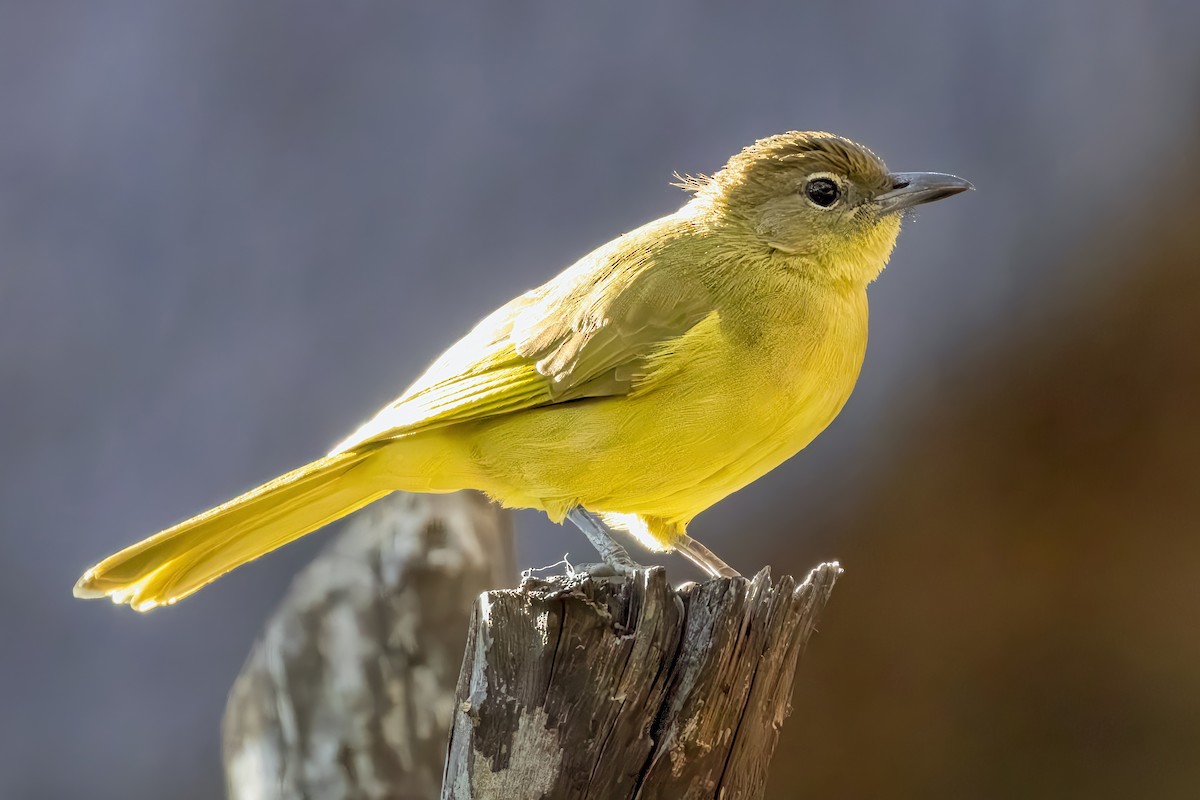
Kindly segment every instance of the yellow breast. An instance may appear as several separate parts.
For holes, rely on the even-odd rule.
[[[765,320],[756,327],[763,335],[747,337],[738,332],[756,328],[752,321],[738,320],[737,331],[716,312],[654,356],[643,380],[630,396],[567,403],[485,422],[471,437],[483,488],[508,505],[540,508],[556,519],[577,503],[596,511],[653,517],[672,524],[684,524],[705,509],[774,468],[808,444],[837,415],[853,389],[865,352],[867,313],[865,292],[843,294],[822,289],[818,295],[792,299],[793,318]]]

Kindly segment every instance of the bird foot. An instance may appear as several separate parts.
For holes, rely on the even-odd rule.
[[[564,580],[569,583],[590,580],[604,581],[625,580],[646,569],[627,556],[623,559],[617,558],[611,561],[573,565],[565,557],[558,562],[541,568],[528,568],[522,571],[519,586],[522,591],[542,590],[555,586],[561,586]],[[562,575],[538,575],[555,569],[561,565],[566,569]]]
[[[575,567],[575,574],[596,579],[630,578],[646,568],[630,559],[629,561],[615,563],[605,562],[582,564]]]

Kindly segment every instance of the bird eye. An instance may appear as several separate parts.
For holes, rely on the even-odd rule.
[[[830,207],[838,201],[840,194],[840,190],[838,185],[833,179],[821,177],[812,179],[806,183],[804,190],[806,197],[816,205],[825,208]]]

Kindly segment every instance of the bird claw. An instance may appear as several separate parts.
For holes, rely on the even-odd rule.
[[[646,568],[631,560],[627,562],[618,562],[614,563],[606,562],[592,563],[577,565],[575,575],[596,579],[625,579],[633,576]]]
[[[644,570],[643,566],[629,559],[616,559],[612,562],[601,562],[572,565],[564,554],[563,559],[547,566],[538,568],[527,568],[522,570],[519,588],[524,591],[543,590],[555,587],[561,588],[563,581],[574,584],[586,580],[625,580]],[[565,567],[563,575],[538,575],[555,569],[560,566]]]

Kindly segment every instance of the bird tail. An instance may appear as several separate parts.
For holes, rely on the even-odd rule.
[[[74,587],[74,596],[84,598],[111,597],[115,603],[128,603],[139,612],[178,601],[233,569],[340,518],[391,492],[363,468],[374,448],[331,455],[294,470],[217,507],[167,529],[113,555],[86,571]]]

